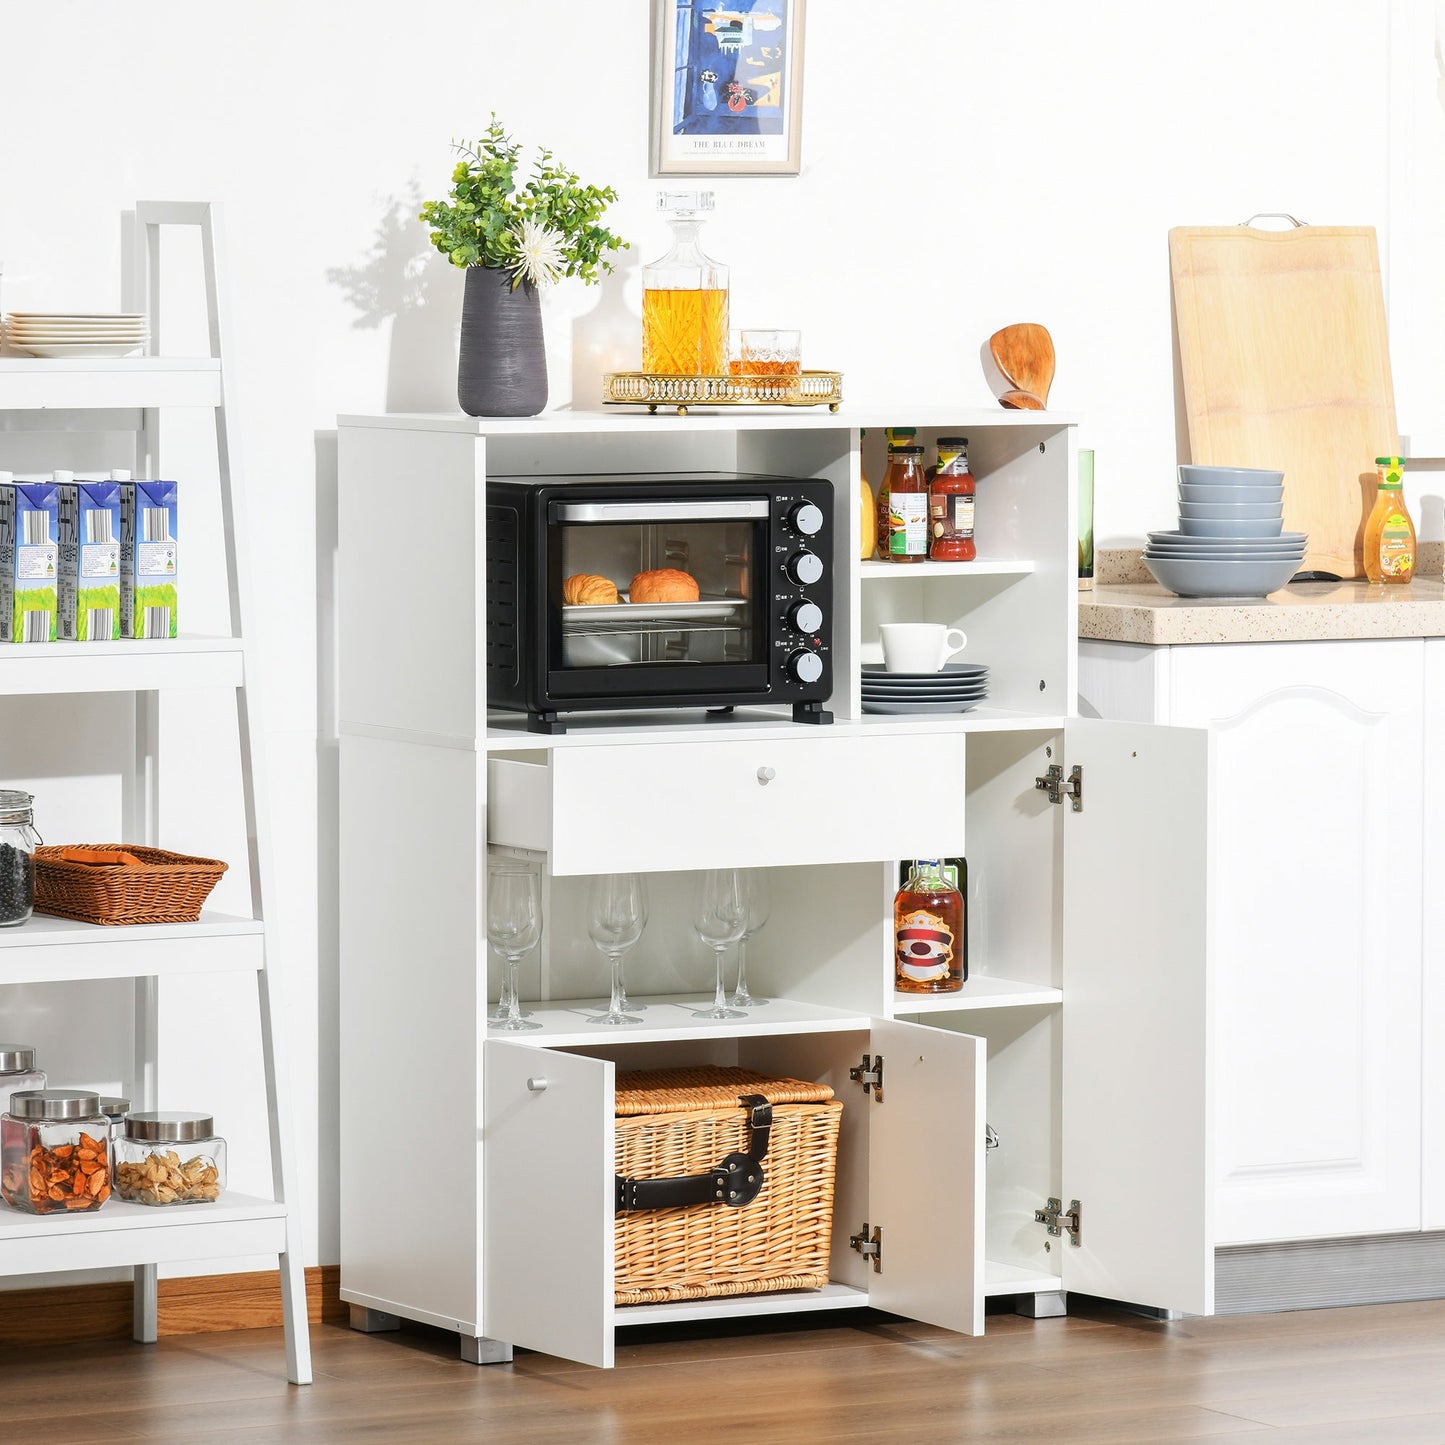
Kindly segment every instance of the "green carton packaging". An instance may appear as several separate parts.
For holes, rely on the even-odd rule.
[[[119,482],[121,507],[120,606],[121,637],[139,639],[177,637],[177,585],[178,569],[177,524],[177,484],[172,481],[125,481]]]
[[[0,473],[0,643],[37,643],[57,640],[58,522],[58,489],[55,483],[12,483],[9,473]]]
[[[121,527],[121,479],[129,473],[112,474],[112,480],[71,482],[68,474],[56,473],[58,483],[60,576],[59,580],[57,630],[59,641],[106,642],[121,638],[120,577]]]

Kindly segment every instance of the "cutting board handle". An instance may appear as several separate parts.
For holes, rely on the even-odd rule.
[[[1295,228],[1302,228],[1308,225],[1288,213],[1256,213],[1240,224],[1243,227],[1251,227],[1255,221],[1262,219],[1280,219],[1288,221]]]

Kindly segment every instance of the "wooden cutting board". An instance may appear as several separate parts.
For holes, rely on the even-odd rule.
[[[1399,450],[1376,234],[1373,228],[1301,226],[1284,232],[1235,226],[1174,228],[1169,237],[1181,376],[1187,416],[1190,459],[1196,463],[1262,467],[1284,470],[1284,529],[1308,532],[1309,544],[1303,567],[1347,577],[1363,576],[1363,524],[1375,497],[1375,458]]]

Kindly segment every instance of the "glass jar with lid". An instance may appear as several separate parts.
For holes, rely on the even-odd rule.
[[[34,850],[42,841],[33,826],[33,796],[21,790],[0,789],[0,926],[12,926],[26,923],[32,917],[34,896]]]
[[[0,1194],[11,1207],[34,1214],[92,1211],[104,1205],[111,1193],[109,1138],[107,1119],[100,1113],[98,1096],[93,1092],[62,1089],[43,1089],[12,1094],[7,1112],[0,1116]]]
[[[119,1197],[141,1204],[163,1206],[207,1203],[216,1201],[225,1186],[226,1142],[215,1135],[213,1115],[180,1111],[148,1111],[128,1113],[117,1151],[115,1169],[116,1189]]]
[[[0,1043],[0,1113],[7,1109],[12,1094],[44,1089],[48,1080],[45,1072],[37,1068],[35,1049],[29,1045]]]

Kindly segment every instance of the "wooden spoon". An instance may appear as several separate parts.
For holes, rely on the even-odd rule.
[[[1041,325],[1033,323],[1018,323],[997,331],[989,338],[989,350],[1001,374],[1012,386],[998,398],[1005,408],[1044,410],[1055,371],[1055,352],[1049,332]]]

